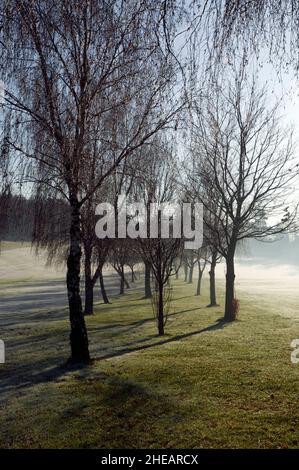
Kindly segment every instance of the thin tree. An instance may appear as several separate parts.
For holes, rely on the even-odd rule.
[[[208,214],[212,213],[214,223],[210,224],[211,216],[205,217],[205,224],[217,238],[217,249],[226,261],[226,291],[224,320],[231,321],[236,320],[236,302],[234,293],[235,273],[234,259],[237,244],[246,238],[265,239],[270,236],[287,231],[292,225],[297,210],[290,208],[290,196],[297,173],[297,167],[293,160],[291,134],[278,128],[277,107],[267,109],[266,102],[267,96],[264,90],[258,90],[254,82],[248,80],[243,69],[230,81],[226,82],[224,87],[217,86],[205,106],[198,111],[198,120],[194,128],[194,136],[197,146],[198,165],[196,171],[200,183],[205,190],[202,192],[201,199]],[[216,206],[210,206],[211,194],[215,195]]]
[[[176,179],[176,169],[174,164],[176,156],[173,148],[167,140],[161,138],[154,141],[148,148],[149,153],[147,162],[147,166],[143,170],[144,177],[138,180],[138,186],[137,195],[142,194],[145,205],[147,209],[147,238],[138,237],[141,256],[144,260],[151,268],[155,283],[155,291],[153,295],[153,303],[157,320],[158,332],[159,335],[164,335],[164,331],[165,323],[167,318],[164,307],[170,300],[170,290],[166,288],[169,283],[170,277],[177,271],[174,267],[174,261],[181,255],[182,245],[182,239],[175,237],[170,228],[168,238],[164,238],[162,232],[162,217],[167,219],[167,215],[161,211],[164,205],[175,202],[178,198]],[[157,220],[157,232],[155,238],[150,238],[150,222],[152,217],[151,206],[155,202],[157,210],[154,216]]]
[[[202,247],[197,250],[196,256],[198,271],[198,277],[196,290],[196,294],[194,294],[198,296],[201,295],[201,289],[203,273],[204,273],[207,263],[207,253],[206,255],[207,250],[206,247]]]

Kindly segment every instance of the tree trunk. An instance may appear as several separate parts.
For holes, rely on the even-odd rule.
[[[198,276],[197,287],[196,294],[198,297],[201,293],[201,284],[203,272],[201,269],[200,265],[200,261],[198,264]]]
[[[189,274],[188,283],[191,284],[192,284],[193,280],[193,274],[194,268],[193,259],[191,262],[191,266],[189,268]]]
[[[122,275],[124,280],[125,287],[128,289],[130,289],[130,286],[125,276],[124,270]]]
[[[152,297],[151,286],[151,267],[150,263],[146,262],[145,263],[145,297],[146,299]]]
[[[93,313],[94,292],[94,285],[92,280],[90,279],[85,279],[85,307],[84,314],[87,315],[92,315]]]
[[[69,362],[75,363],[86,362],[90,360],[88,345],[88,339],[84,316],[82,309],[82,304],[80,292],[80,268],[82,252],[81,246],[80,211],[77,198],[72,196],[71,201],[71,206],[72,210],[71,214],[70,237],[70,248],[67,263],[67,285],[69,308],[69,314],[71,330],[70,334],[71,356]]]
[[[89,315],[93,314],[93,292],[94,284],[92,279],[91,266],[91,261],[92,251],[90,245],[86,245],[84,250],[85,254],[85,306],[84,313],[85,315]]]
[[[104,304],[109,304],[109,300],[106,291],[104,281],[102,270],[102,268],[101,267],[99,274],[99,278],[101,290],[101,293]]]
[[[124,293],[125,281],[123,272],[121,272],[120,277],[120,295],[123,295]]]
[[[226,259],[226,288],[225,309],[224,320],[230,322],[236,320],[236,313],[234,309],[234,284],[235,280],[234,263],[234,247],[228,249],[228,255]]]
[[[184,273],[185,279],[184,277],[184,282],[187,282],[188,276],[188,267],[187,263],[184,263]]]
[[[131,282],[134,283],[137,278],[134,272],[134,268],[132,266],[131,269]]]
[[[209,273],[210,283],[210,302],[209,307],[217,306],[216,291],[215,276],[215,272],[217,257],[217,253],[212,253],[211,264]]]
[[[163,292],[163,285],[161,282],[158,287],[158,310],[157,314],[158,326],[158,332],[159,336],[163,336],[164,334],[164,311]]]
[[[118,274],[120,277],[120,295],[123,295],[125,287],[129,289],[130,287],[130,286],[125,276],[124,267],[124,265],[120,265],[120,267],[116,268],[115,269]]]

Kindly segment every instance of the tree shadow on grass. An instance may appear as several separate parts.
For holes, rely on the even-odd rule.
[[[88,368],[90,366],[84,364],[74,365],[66,365],[65,360],[65,352],[62,348],[61,351],[36,362],[9,364],[0,373],[1,389],[0,402],[6,401],[10,396],[10,394],[32,386],[38,384],[55,381],[68,373]],[[148,349],[161,346],[186,339],[202,333],[222,329],[229,324],[222,321],[217,321],[216,323],[202,329],[179,335],[167,337],[150,336],[136,340],[127,344],[125,348],[112,351],[105,353],[106,349],[102,350],[103,354],[99,357],[95,357],[93,362],[103,361],[111,358],[120,357],[127,354],[134,353]],[[152,342],[148,344],[140,344],[148,341]]]
[[[152,435],[157,436],[162,420],[167,429],[166,436],[169,437],[168,433],[171,429],[181,417],[181,413],[178,404],[174,405],[173,401],[169,398],[157,392],[148,389],[151,387],[146,387],[131,381],[113,378],[110,381],[110,386],[106,388],[103,398],[105,406],[105,415],[108,417],[102,422],[103,428],[104,444],[110,448],[139,448],[146,447],[151,444]],[[164,445],[167,443],[161,442],[160,444]]]
[[[78,376],[78,385],[72,394],[75,399],[69,401],[67,406],[60,412],[57,424],[58,432],[68,440],[73,437],[69,435],[80,419],[81,426],[80,447],[91,448],[145,448],[159,443],[167,447],[169,436],[169,431],[184,419],[184,411],[180,404],[162,392],[152,387],[151,383],[156,380],[156,371],[151,371],[148,385],[139,383],[132,379],[128,379],[111,374],[102,376],[101,380],[85,381],[83,376]],[[80,397],[85,396],[87,401],[76,400],[76,396]],[[89,399],[94,405],[92,411],[89,405]]]
[[[131,330],[142,326],[147,323],[155,322],[154,316],[150,316],[152,317],[147,317],[142,319],[131,322],[127,322],[107,325],[103,326],[95,327],[94,326],[88,327],[88,332],[94,333],[106,329],[112,329],[116,327],[119,328],[123,328],[118,332],[122,334]],[[199,307],[197,308],[193,308],[185,310],[177,311],[168,314],[168,317],[172,317],[180,314],[198,310],[205,308],[203,307]],[[140,307],[140,304],[126,304],[125,306],[120,308],[129,307]]]
[[[77,372],[84,369],[88,368],[89,364],[68,364],[62,355],[58,355],[54,357],[48,357],[45,359],[32,364],[20,364],[17,366],[10,367],[1,371],[0,378],[1,385],[0,404],[3,403],[18,392],[38,384],[53,382],[69,373]]]
[[[117,351],[112,352],[103,356],[94,358],[96,361],[100,361],[108,359],[115,357],[119,357],[128,354],[137,352],[159,346],[183,340],[187,338],[191,337],[207,332],[219,330],[229,325],[229,323],[225,322],[220,318],[215,324],[209,326],[202,329],[183,334],[174,336],[172,337],[168,337],[159,341],[153,343],[140,346],[133,348],[129,348],[127,347]],[[132,342],[131,345],[137,344],[136,342]]]

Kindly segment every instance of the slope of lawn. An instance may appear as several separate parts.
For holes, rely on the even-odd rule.
[[[281,294],[270,305],[259,295],[239,293],[241,304],[240,321],[226,325],[218,321],[223,311],[222,307],[208,308],[207,283],[205,278],[204,294],[199,297],[194,296],[195,286],[188,285],[179,280],[172,283],[174,289],[172,303],[164,337],[157,336],[150,302],[142,299],[142,292],[131,290],[122,297],[114,297],[108,306],[97,304],[95,314],[87,319],[93,363],[86,368],[66,369],[61,366],[68,355],[68,328],[67,311],[45,313],[42,318],[9,325],[1,334],[7,345],[7,363],[0,366],[0,447],[145,448],[258,447],[283,448],[299,446],[299,366],[290,362],[290,341],[299,336],[299,306],[294,299],[285,300]],[[223,299],[220,295],[219,301],[223,306]],[[283,316],[279,309],[283,305]]]

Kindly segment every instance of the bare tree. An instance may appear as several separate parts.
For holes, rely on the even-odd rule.
[[[197,250],[196,256],[198,269],[198,278],[197,283],[196,294],[194,294],[198,296],[201,295],[201,287],[203,274],[205,270],[207,263],[207,251],[206,247],[202,247]]]
[[[188,271],[188,283],[191,284],[192,284],[193,280],[193,275],[194,267],[198,261],[197,254],[194,250],[186,250],[185,253],[184,260],[186,264]]]
[[[146,264],[150,266],[155,282],[155,287],[153,297],[153,303],[156,315],[159,335],[163,335],[166,318],[164,308],[166,303],[170,301],[170,291],[166,288],[172,275],[175,274],[174,261],[181,255],[182,242],[182,238],[175,238],[170,229],[168,238],[164,238],[161,232],[161,228],[162,216],[165,217],[165,211],[163,215],[161,210],[164,204],[175,202],[178,198],[176,183],[175,153],[173,148],[166,139],[161,138],[155,140],[148,148],[148,155],[147,166],[144,167],[139,179],[137,177],[137,188],[136,195],[141,195],[147,209],[147,238],[138,237],[141,256]],[[151,207],[154,202],[157,206],[157,211],[155,215],[157,218],[157,234],[156,238],[149,238],[150,234]]]
[[[125,239],[118,239],[113,241],[113,244],[110,257],[110,262],[116,272],[119,276],[120,280],[120,290],[119,292],[122,296],[125,292],[125,288],[129,289],[130,287],[129,283],[126,278],[125,273],[125,265],[127,264],[128,254],[128,245],[129,241]]]
[[[2,84],[0,81],[0,243],[8,230],[11,229],[13,224],[15,229],[20,226],[20,220],[18,224],[15,216],[10,216],[24,203],[24,199],[19,197],[21,192],[21,187],[20,182],[22,179],[22,170],[18,161],[14,156],[10,149],[9,142],[11,134],[11,114],[3,112],[4,108],[3,101],[3,93]]]
[[[209,283],[210,289],[209,287],[210,301],[208,307],[211,307],[218,306],[217,302],[216,285],[216,275],[215,277],[216,266],[221,260],[221,256],[218,251],[217,247],[216,247],[212,243],[209,250],[210,254],[207,260],[208,261],[210,265],[209,274]]]
[[[144,298],[147,299],[152,297],[151,280],[151,266],[150,262],[147,261],[147,259],[143,259],[144,265]]]
[[[210,19],[209,24],[212,31],[213,29],[213,44],[218,57],[225,57],[229,59],[234,57],[237,47],[248,52],[253,51],[257,56],[261,52],[268,52],[270,61],[280,68],[292,68],[297,75],[298,71],[298,55],[299,33],[298,29],[299,15],[299,6],[297,0],[265,0],[261,1],[257,0],[222,0],[218,2],[212,0],[208,2],[210,11]]]
[[[96,244],[95,253],[96,261],[95,261],[99,268],[99,280],[101,292],[101,294],[104,304],[109,304],[109,299],[106,290],[104,281],[103,270],[105,264],[108,259],[109,255],[109,251],[111,248],[111,242],[108,238],[103,240],[98,240],[98,243]]]
[[[187,282],[188,280],[188,275],[189,269],[188,262],[186,258],[186,256],[184,253],[182,257],[182,262],[184,270],[184,282]]]
[[[159,336],[164,335],[164,330],[166,319],[164,307],[166,302],[166,296],[169,302],[169,291],[165,292],[165,288],[169,282],[170,277],[174,274],[173,266],[173,262],[180,252],[182,244],[182,240],[178,238],[176,239],[172,238],[166,239],[162,238],[161,235],[155,239],[142,240],[140,244],[144,258],[151,264],[151,268],[155,279],[155,312],[157,320],[158,332]]]
[[[224,319],[228,321],[235,321],[237,308],[234,292],[235,273],[234,260],[236,247],[239,242],[247,238],[263,239],[282,232],[290,228],[294,220],[296,210],[289,208],[291,203],[288,199],[292,190],[292,184],[297,175],[297,167],[293,160],[290,132],[279,130],[277,118],[277,107],[267,110],[265,90],[259,91],[254,83],[247,80],[243,69],[224,87],[217,86],[209,96],[206,104],[197,113],[197,121],[194,125],[194,138],[196,155],[198,162],[195,172],[202,187],[201,199],[208,214],[204,220],[208,230],[212,232],[217,240],[217,250],[226,260],[226,294]],[[213,199],[214,205],[210,204]]]

